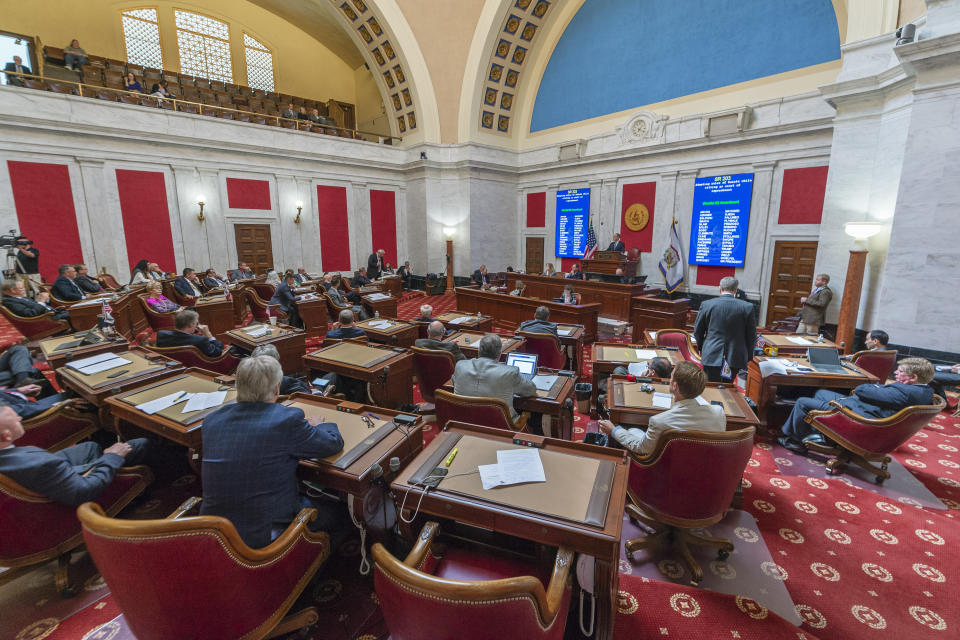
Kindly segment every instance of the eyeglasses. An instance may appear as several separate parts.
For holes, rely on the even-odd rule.
[[[375,428],[375,423],[366,415],[360,415],[361,419],[364,423],[369,429]]]

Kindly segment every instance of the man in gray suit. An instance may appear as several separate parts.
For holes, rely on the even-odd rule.
[[[418,348],[449,351],[453,354],[456,362],[467,359],[456,343],[447,343],[442,341],[445,331],[444,325],[438,321],[433,321],[427,327],[428,338],[420,338],[415,341],[414,346]]]
[[[814,287],[809,296],[801,298],[802,307],[800,311],[800,322],[796,331],[801,334],[819,334],[820,326],[824,323],[826,310],[832,300],[833,294],[832,290],[827,286],[831,277],[827,274],[818,274],[814,282]]]
[[[729,366],[731,377],[735,377],[739,370],[745,368],[751,357],[756,340],[756,322],[753,304],[734,298],[739,284],[737,278],[725,277],[720,282],[720,295],[701,304],[694,329],[694,335],[701,352],[701,360],[708,379],[712,382],[720,382],[724,363]]]
[[[502,342],[496,334],[487,334],[478,342],[478,358],[464,360],[457,363],[453,376],[454,392],[459,395],[478,397],[490,397],[502,399],[510,409],[511,417],[515,419],[518,415],[513,406],[514,394],[524,397],[536,395],[536,387],[532,381],[522,378],[517,368],[498,362],[502,349]]]
[[[550,311],[546,306],[539,306],[535,311],[534,320],[525,321],[519,325],[519,330],[534,333],[543,333],[558,336],[557,324],[549,321]]]

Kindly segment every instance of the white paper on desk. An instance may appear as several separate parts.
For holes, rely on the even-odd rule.
[[[82,307],[87,306],[98,305],[102,304],[103,300],[99,298],[93,298],[95,299],[84,300],[73,304],[71,307]]]
[[[184,413],[208,409],[220,405],[224,402],[227,391],[218,391],[216,392],[192,394],[182,411]]]
[[[530,482],[546,482],[545,475],[538,449],[524,448],[525,449],[503,450],[497,450],[498,465],[497,473],[502,484],[507,485]]]
[[[394,325],[390,322],[385,320],[376,320],[368,322],[368,326],[371,328],[376,329],[388,329]]]
[[[657,354],[655,350],[645,349],[635,349],[636,357],[640,360],[650,360],[657,357]]]
[[[183,392],[177,392],[136,405],[137,409],[149,415],[156,413],[176,404],[177,401],[189,396],[191,394],[183,394]]]
[[[257,338],[265,335],[271,332],[270,328],[264,325],[260,325],[259,327],[253,329],[247,328],[243,331],[253,338]]]
[[[668,409],[672,406],[672,395],[667,393],[658,392],[654,392],[652,399],[652,407]]]
[[[574,329],[572,329],[558,328],[558,335],[561,336],[569,336],[572,332],[573,334]]]
[[[489,490],[503,484],[498,473],[498,464],[489,464],[487,465],[478,465],[478,469],[481,479],[483,490]]]
[[[702,396],[697,396],[695,399],[699,405],[704,406],[709,405],[709,402]]]
[[[549,391],[556,382],[558,376],[552,375],[535,375],[532,380],[538,390]]]
[[[471,320],[471,316],[460,316],[449,321],[450,324],[458,325],[467,322]]]
[[[628,374],[636,376],[645,376],[648,370],[647,362],[634,362],[628,364]]]
[[[759,367],[762,377],[767,377],[771,375],[784,375],[788,374],[786,366],[778,359],[767,359],[759,362]]]
[[[814,344],[814,343],[802,337],[792,336],[787,336],[785,339],[794,344],[804,346],[808,346]]]
[[[126,365],[131,363],[132,361],[114,354],[113,358],[105,360],[83,368],[78,371],[85,375],[90,375],[106,371]]]
[[[116,353],[108,352],[89,357],[72,361],[66,365],[67,367],[78,370],[97,363],[116,358]]]
[[[378,292],[374,293],[368,295],[367,297],[371,300],[375,301],[387,299],[391,296]]]

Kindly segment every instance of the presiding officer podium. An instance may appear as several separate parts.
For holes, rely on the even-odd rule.
[[[618,268],[622,268],[624,275],[631,276],[637,275],[637,268],[639,264],[639,253],[635,249],[631,249],[629,257],[625,257],[621,252],[613,251],[597,251],[592,258],[582,260],[582,271],[588,274],[592,273],[608,275],[615,275]]]

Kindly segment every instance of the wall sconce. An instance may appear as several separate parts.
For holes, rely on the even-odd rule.
[[[301,220],[301,213],[303,206],[303,202],[298,200],[296,203],[297,214],[294,220],[295,224],[300,224]]]
[[[445,226],[443,229],[444,234],[447,238],[452,239],[455,233],[456,229],[457,228],[453,227]]]
[[[866,240],[879,232],[883,229],[884,225],[880,223],[872,222],[849,222],[844,225],[844,230],[847,235],[857,240]]]
[[[202,222],[205,221],[204,210],[205,202],[205,198],[203,194],[199,194],[195,197],[197,197],[197,203],[199,207],[198,221]]]

